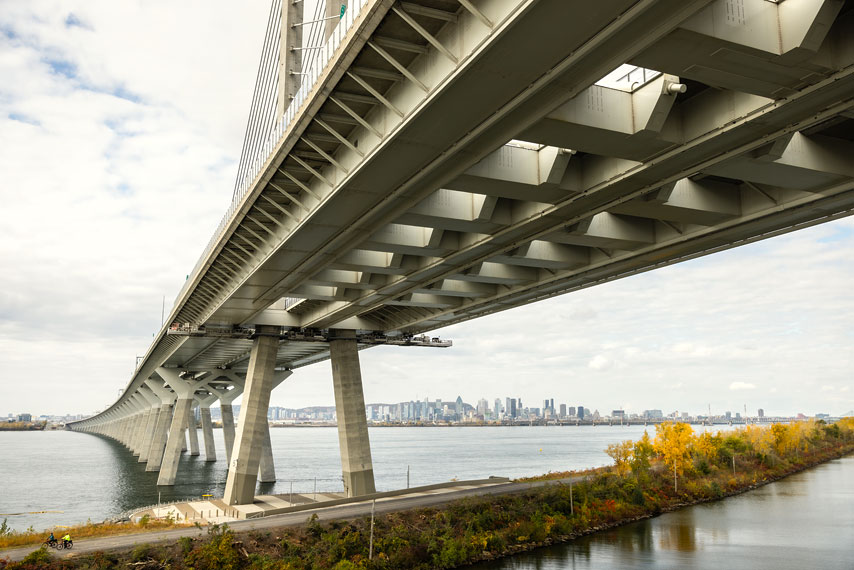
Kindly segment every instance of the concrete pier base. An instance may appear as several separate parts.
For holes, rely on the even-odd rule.
[[[257,335],[253,343],[241,408],[240,420],[235,438],[223,501],[229,505],[248,504],[253,503],[265,435],[267,431],[267,413],[274,380],[276,360],[279,342],[278,327],[259,326],[255,329]]]
[[[375,486],[362,383],[355,331],[333,330],[330,335],[330,351],[343,477],[345,491],[348,497],[375,493]]]

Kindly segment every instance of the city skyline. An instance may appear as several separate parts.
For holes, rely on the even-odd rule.
[[[138,355],[144,354],[156,330],[229,203],[269,5],[255,0],[235,11],[227,3],[211,3],[201,15],[191,6],[177,6],[167,20],[157,6],[71,3],[63,11],[33,3],[8,4],[0,15],[0,41],[5,81],[0,87],[0,125],[6,142],[0,164],[5,179],[1,191],[7,209],[0,255],[8,269],[0,277],[0,386],[9,412],[103,409],[128,382]],[[360,353],[366,401],[401,400],[412,392],[459,393],[469,402],[490,389],[500,393],[529,393],[532,402],[548,397],[611,402],[614,408],[645,409],[652,400],[663,409],[740,409],[744,404],[791,413],[841,413],[854,408],[852,340],[854,305],[854,221],[848,218],[441,329],[433,333],[455,341],[452,349],[377,347]],[[273,393],[271,404],[285,406],[334,401],[329,363],[299,369]],[[190,29],[178,24],[192,17],[204,20]]]

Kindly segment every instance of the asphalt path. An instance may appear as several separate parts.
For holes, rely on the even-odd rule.
[[[426,493],[378,499],[375,506],[375,512],[380,514],[442,505],[466,497],[498,495],[516,493],[548,484],[569,483],[568,479],[531,482],[515,482],[437,493]],[[303,525],[314,513],[323,521],[352,519],[371,515],[372,500],[360,502],[283,514],[228,523],[228,527],[237,532]],[[129,549],[142,544],[152,544],[175,541],[182,536],[197,537],[206,535],[208,527],[182,527],[168,530],[88,539],[74,542],[73,550],[51,551],[56,556],[62,558],[99,551],[120,550]],[[0,551],[0,558],[8,557],[12,561],[20,560],[40,546],[30,546]],[[584,477],[573,477],[574,482]]]

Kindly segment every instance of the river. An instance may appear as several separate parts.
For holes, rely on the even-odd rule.
[[[633,569],[654,570],[747,568],[755,570],[799,569],[854,570],[854,456],[849,455],[738,496],[719,501],[681,509],[664,515],[502,560],[471,566],[472,570],[596,570]]]
[[[131,509],[169,500],[223,494],[227,474],[222,430],[214,430],[218,461],[209,463],[199,456],[182,455],[175,487],[156,487],[157,473],[146,471],[124,446],[107,437],[68,431],[0,432],[0,522],[5,517],[12,528],[20,531],[31,526],[39,530],[55,525],[68,525],[91,520],[97,522]],[[405,489],[409,470],[409,485],[416,486],[461,479],[479,479],[493,475],[513,478],[611,464],[611,459],[603,452],[608,444],[626,439],[637,439],[643,434],[644,426],[519,426],[509,427],[383,427],[369,429],[377,490]],[[278,482],[258,486],[260,493],[314,492],[315,484],[318,491],[343,491],[337,431],[335,427],[272,428],[271,435]],[[62,511],[57,513],[17,514],[37,511]]]

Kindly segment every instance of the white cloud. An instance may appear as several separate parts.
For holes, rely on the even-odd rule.
[[[737,381],[739,382],[732,382],[729,387],[730,390],[751,390],[756,388],[755,384],[744,382]]]
[[[595,370],[603,370],[608,368],[612,365],[612,361],[602,355],[596,355],[588,364],[588,368]]]

